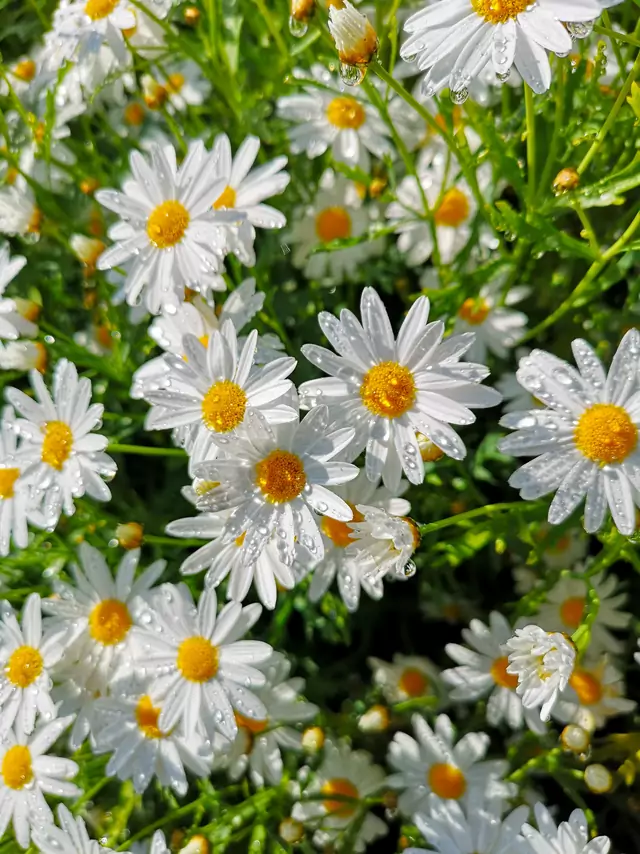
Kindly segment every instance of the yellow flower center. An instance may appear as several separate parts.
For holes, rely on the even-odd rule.
[[[452,188],[445,193],[434,215],[435,222],[439,226],[459,227],[464,222],[468,219],[470,212],[470,207],[468,198],[462,191],[456,188]]]
[[[635,449],[638,439],[638,429],[624,408],[611,404],[596,404],[586,409],[581,416],[574,432],[574,439],[577,447],[585,457],[601,465],[623,462]]]
[[[358,129],[363,125],[366,119],[365,111],[361,104],[355,99],[351,97],[346,96],[344,97],[336,97],[330,102],[327,108],[327,117],[330,123],[336,127],[342,129]]]
[[[61,421],[50,421],[45,424],[43,429],[44,435],[41,456],[41,460],[55,469],[61,471],[72,450],[73,444],[73,436],[71,430],[67,424]]]
[[[17,63],[14,67],[12,72],[15,77],[25,82],[30,82],[34,78],[36,71],[36,63],[29,59],[24,59]]]
[[[291,501],[299,495],[305,487],[307,480],[302,460],[296,455],[290,452],[282,450],[274,450],[256,465],[256,482],[268,502],[275,504],[283,503]]]
[[[562,602],[560,609],[560,618],[565,625],[571,628],[576,628],[580,625],[584,611],[585,605],[585,597],[571,597]]]
[[[233,187],[227,185],[213,205],[214,209],[219,210],[223,208],[231,209],[235,207],[236,201],[236,192]]]
[[[14,485],[20,474],[20,470],[17,468],[4,468],[0,470],[0,498],[5,499],[11,499],[14,495]]]
[[[119,0],[87,0],[84,11],[87,16],[93,20],[98,20],[109,16],[114,11],[118,4]]]
[[[244,419],[247,402],[246,394],[241,387],[229,380],[225,380],[213,384],[202,400],[202,417],[205,424],[210,430],[220,433],[226,433],[237,427]]]
[[[320,241],[324,243],[328,243],[336,239],[343,239],[351,236],[352,226],[351,217],[345,208],[340,206],[332,206],[322,210],[316,215],[315,224],[316,233]]]
[[[152,81],[146,88],[143,94],[143,98],[148,108],[153,110],[160,109],[166,102],[168,100],[169,94],[166,88],[155,81]]]
[[[429,687],[429,681],[426,675],[416,668],[405,668],[398,681],[397,688],[410,698],[415,698],[424,696],[427,692]]]
[[[357,805],[355,802],[359,799],[359,792],[355,785],[349,780],[345,778],[334,778],[327,781],[321,788],[321,793],[327,798],[323,801],[323,805],[327,812],[341,818],[347,818],[351,816],[355,813]],[[348,798],[353,800],[353,804],[347,800],[335,799],[334,795],[338,795],[344,798]]]
[[[493,24],[504,23],[511,19],[516,18],[520,13],[524,12],[531,3],[531,0],[471,0],[474,9],[478,15],[482,17],[488,22]]]
[[[165,737],[165,733],[162,732],[158,726],[158,720],[161,710],[158,708],[154,707],[149,696],[144,694],[137,703],[135,713],[137,725],[145,737],[152,739],[159,739]]]
[[[140,126],[143,124],[145,115],[144,109],[141,104],[134,102],[126,106],[124,113],[124,121],[131,126]]]
[[[157,247],[161,249],[172,247],[182,240],[190,221],[189,213],[183,205],[177,200],[167,200],[155,208],[150,215],[147,222],[147,233],[151,242]]]
[[[382,417],[391,418],[399,417],[412,407],[416,396],[416,387],[412,373],[407,367],[391,361],[386,361],[378,364],[369,369],[365,375],[360,390],[360,396],[365,406],[374,414]]]
[[[490,311],[490,307],[484,299],[480,298],[476,299],[472,298],[468,298],[463,303],[458,312],[458,316],[467,323],[471,325],[478,325],[484,322]]]
[[[178,72],[169,75],[167,79],[167,83],[168,87],[172,92],[177,93],[182,89],[185,83],[185,76]]]
[[[94,606],[89,616],[89,631],[92,638],[103,645],[110,646],[120,643],[126,636],[132,625],[132,620],[126,604],[116,599],[105,599]]]
[[[445,763],[435,763],[430,769],[428,773],[428,783],[432,791],[439,797],[447,799],[460,799],[464,794],[467,787],[466,780],[463,773],[455,766]]]
[[[586,670],[575,669],[569,679],[569,683],[576,693],[582,705],[593,705],[599,702],[603,695],[603,689],[599,680]]]
[[[515,690],[518,684],[518,678],[517,674],[512,674],[507,672],[507,668],[509,663],[507,656],[501,656],[494,660],[490,669],[490,673],[496,685],[513,690]]]
[[[3,759],[1,772],[3,780],[6,786],[15,790],[20,790],[30,783],[33,779],[33,772],[30,751],[28,747],[21,745],[15,745],[8,749]]]
[[[267,728],[268,724],[268,720],[264,719],[265,720],[252,719],[247,717],[236,711],[234,711],[234,717],[239,728],[243,728],[253,735],[264,732]]]
[[[353,513],[353,518],[351,523],[343,522],[327,516],[323,517],[321,525],[322,531],[337,547],[344,548],[355,543],[351,536],[353,530],[351,527],[352,522],[363,522],[364,516],[349,503]]]
[[[32,684],[41,675],[43,668],[43,660],[39,651],[31,646],[24,645],[17,648],[10,656],[5,669],[5,673],[9,681],[14,685],[21,688],[25,688]]]
[[[218,670],[219,662],[218,649],[208,640],[201,636],[193,636],[181,642],[178,649],[177,660],[177,667],[185,679],[192,682],[207,682],[215,676]]]

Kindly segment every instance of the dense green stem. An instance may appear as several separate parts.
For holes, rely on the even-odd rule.
[[[527,85],[524,86],[525,100],[526,122],[526,140],[527,160],[528,192],[530,205],[535,198],[536,188],[536,137],[535,114],[535,107],[533,97],[533,90]]]
[[[456,525],[472,519],[486,515],[490,516],[498,513],[516,511],[521,512],[527,508],[535,507],[535,505],[528,505],[519,501],[493,504],[471,510],[449,517],[419,526],[419,532],[423,536],[437,530]]]
[[[177,457],[176,458],[186,459],[187,455],[184,450],[177,448],[163,448],[115,443],[110,443],[106,449],[108,453],[137,455],[144,456]]]

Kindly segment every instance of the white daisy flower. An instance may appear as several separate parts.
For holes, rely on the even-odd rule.
[[[327,742],[324,747],[323,761],[304,792],[300,801],[293,806],[292,817],[315,828],[314,843],[323,848],[339,839],[360,816],[366,808],[361,801],[378,792],[384,784],[384,773],[380,767],[373,764],[371,755],[364,751],[354,751],[344,742],[333,743]],[[387,834],[388,828],[384,821],[367,811],[355,840],[351,840],[354,852],[363,852],[371,842]],[[314,796],[314,799],[304,800],[304,794]]]
[[[27,371],[36,370],[41,373],[45,372],[48,360],[46,348],[40,341],[19,340],[10,342],[4,345],[0,344],[0,369],[8,371]]]
[[[160,727],[159,720],[164,704],[152,701],[149,695],[141,692],[132,684],[117,687],[110,697],[98,700],[96,704],[94,723],[95,743],[94,751],[100,753],[113,751],[105,770],[107,776],[116,776],[121,780],[132,780],[136,792],[142,794],[156,776],[161,786],[174,790],[181,797],[187,793],[188,784],[185,768],[198,777],[209,777],[213,757],[210,744],[196,728],[185,733],[178,729],[165,730]]]
[[[397,802],[400,810],[408,816],[428,811],[430,805],[429,794],[433,792],[439,799],[459,801],[467,805],[477,804],[482,799],[507,798],[515,792],[515,786],[502,780],[508,769],[508,762],[504,760],[484,760],[490,744],[489,736],[483,732],[468,732],[456,744],[454,727],[447,715],[438,715],[433,729],[419,714],[413,714],[412,722],[416,739],[402,732],[396,733],[389,747],[387,761],[396,772],[387,778],[387,785],[402,791]]]
[[[104,44],[110,49],[118,63],[124,65],[130,56],[123,33],[136,27],[136,17],[133,9],[127,0],[67,0],[62,0],[54,14],[51,31],[47,34],[46,65],[51,70],[56,70],[62,66],[65,60],[77,61],[83,63],[92,63]]]
[[[73,719],[73,724],[69,732],[68,743],[70,751],[78,751],[88,738],[92,747],[94,742],[93,734],[95,723],[95,715],[97,703],[108,691],[109,685],[103,685],[102,690],[95,687],[97,681],[94,677],[87,680],[88,687],[84,684],[86,675],[76,662],[65,660],[64,664],[57,667],[55,672],[56,682],[52,690],[52,697],[58,708],[58,715],[63,716],[70,715]],[[74,676],[80,681],[75,681]]]
[[[42,223],[43,215],[37,205],[31,188],[25,182],[19,181],[12,185],[0,188],[0,233],[11,236],[18,235],[39,235]]]
[[[636,528],[636,509],[640,504],[640,449],[638,445],[638,428],[640,424],[640,393],[637,389],[637,377],[640,366],[640,333],[633,328],[624,336],[612,361],[608,376],[592,348],[583,340],[573,340],[572,349],[579,370],[545,351],[535,350],[520,362],[517,377],[521,385],[546,405],[546,409],[509,413],[503,417],[500,424],[517,432],[500,441],[499,448],[505,454],[536,457],[510,476],[509,484],[519,489],[522,499],[531,500],[555,491],[547,519],[552,524],[558,524],[568,518],[586,497],[584,529],[591,534],[602,527],[608,507],[621,534],[631,535]]]
[[[104,451],[108,444],[108,438],[90,431],[100,424],[104,408],[102,404],[90,404],[92,389],[90,379],[79,378],[75,365],[64,358],[56,364],[53,379],[53,395],[51,395],[38,371],[31,371],[29,375],[36,401],[18,389],[10,387],[6,391],[6,397],[22,418],[15,424],[22,439],[19,453],[24,462],[23,477],[36,491],[44,496],[40,514],[42,527],[56,526],[62,511],[69,517],[75,512],[74,500],[86,494],[98,501],[110,501],[111,492],[100,476],[110,478],[116,474],[116,464]]]
[[[359,561],[362,577],[377,593],[376,598],[380,598],[381,590],[378,586],[388,574],[404,579],[413,576],[416,568],[411,558],[420,543],[420,535],[418,527],[414,521],[408,518],[391,515],[381,508],[370,507],[358,504],[356,508],[362,520],[354,519],[352,526],[352,534],[353,544],[347,547],[347,553]]]
[[[356,9],[348,0],[344,0],[339,5],[331,3],[329,7],[329,29],[337,48],[340,61],[345,65],[359,68],[366,67],[373,58],[378,48],[378,40],[376,32],[366,16]],[[352,82],[360,82],[361,77],[354,77]]]
[[[146,430],[181,428],[188,430],[184,444],[190,456],[189,474],[193,475],[198,463],[217,457],[220,446],[223,450],[239,428],[245,424],[249,413],[260,411],[270,424],[296,419],[296,412],[285,400],[294,387],[288,377],[296,366],[296,359],[284,356],[263,367],[253,366],[258,336],[256,329],[250,333],[240,350],[235,327],[231,320],[226,320],[220,330],[212,330],[206,349],[196,337],[190,334],[185,335],[182,346],[188,359],[168,354],[164,356],[169,371],[163,376],[163,387],[145,392],[145,398],[152,406],[145,420]]]
[[[599,601],[598,611],[590,627],[590,638],[589,651],[593,654],[604,652],[619,654],[624,651],[624,643],[612,635],[610,630],[622,630],[627,628],[631,619],[631,613],[619,609],[627,600],[627,593],[618,593],[619,580],[616,575],[600,573],[590,577],[588,581],[573,577],[563,577],[546,595],[546,599],[541,605],[536,616],[537,623],[545,630],[562,632],[569,635],[573,634],[581,624],[584,616],[587,595],[590,589],[594,589]],[[584,572],[585,567],[577,567],[574,572]]]
[[[318,707],[301,699],[299,695],[304,689],[304,680],[300,678],[290,678],[291,663],[282,654],[274,652],[269,660],[260,667],[267,679],[265,686],[256,690],[256,694],[264,704],[266,715],[262,720],[247,718],[237,713],[238,734],[224,760],[230,779],[238,780],[248,772],[253,784],[259,787],[266,785],[276,786],[281,782],[284,770],[282,750],[300,751],[302,747],[300,731],[291,726],[311,720],[318,713]]]
[[[249,718],[262,721],[265,716],[265,705],[247,688],[264,686],[266,676],[254,667],[270,657],[272,648],[264,642],[239,640],[259,618],[262,609],[256,603],[243,608],[238,602],[230,602],[216,615],[217,598],[214,588],[205,589],[199,599],[196,611],[191,594],[185,585],[164,584],[152,599],[150,606],[143,607],[138,618],[139,625],[134,630],[134,667],[149,680],[149,696],[152,704],[162,707],[157,726],[165,733],[181,723],[184,731],[190,733],[199,728],[211,739],[216,730],[232,741],[238,732],[233,709]]]
[[[606,653],[594,661],[589,648],[589,659],[573,669],[567,687],[563,690],[552,710],[552,716],[564,723],[580,723],[586,713],[598,728],[605,726],[609,718],[629,713],[635,709],[637,703],[625,697],[625,685],[622,674],[610,661]]]
[[[534,536],[535,541],[542,549],[541,560],[545,567],[553,569],[562,569],[571,568],[575,571],[582,571],[578,564],[586,557],[589,550],[589,538],[582,529],[569,528],[568,530],[560,530],[556,527],[542,522]]]
[[[356,545],[353,523],[361,522],[365,519],[355,506],[366,505],[378,508],[392,516],[406,517],[410,510],[410,502],[400,497],[396,497],[385,487],[369,481],[362,469],[356,478],[348,483],[334,488],[336,493],[348,503],[354,513],[352,522],[341,521],[325,516],[321,523],[324,546],[324,558],[311,568],[312,577],[308,592],[309,599],[316,603],[327,591],[336,577],[340,594],[348,610],[355,611],[358,607],[361,588],[374,599],[379,599],[383,592],[381,580],[376,583],[371,581],[368,575],[362,571],[364,564],[361,554],[355,553],[348,547]],[[406,490],[408,484],[404,483],[398,491],[400,495]]]
[[[35,504],[26,480],[21,476],[24,469],[24,463],[19,454],[15,415],[11,407],[4,407],[0,426],[0,556],[5,557],[9,554],[12,542],[18,549],[26,548],[28,544],[28,536],[27,521],[31,519],[32,510]]]
[[[502,281],[497,281],[484,286],[476,298],[470,297],[464,300],[457,313],[453,332],[463,333],[469,331],[475,332],[474,343],[465,356],[470,360],[478,362],[485,362],[489,353],[505,360],[508,356],[508,351],[526,333],[527,317],[523,312],[512,310],[511,306],[515,305],[525,299],[530,293],[531,289],[527,286],[513,287],[504,296]]]
[[[190,106],[200,106],[210,94],[212,84],[203,76],[200,66],[192,60],[184,60],[176,63],[171,63],[155,72],[155,77],[148,74],[143,75],[141,79],[141,87],[144,100],[148,108],[156,110],[166,105],[172,111],[183,112]]]
[[[11,259],[8,245],[3,245],[0,249],[0,338],[14,340],[21,335],[31,337],[37,334],[37,326],[26,319],[20,314],[14,300],[3,296],[7,286],[17,275],[27,262],[26,258],[22,256],[15,256]]]
[[[53,588],[59,597],[43,601],[43,611],[48,614],[47,627],[57,637],[61,637],[68,646],[61,666],[66,677],[73,676],[75,682],[93,693],[104,693],[121,663],[129,659],[131,652],[132,632],[138,597],[146,598],[165,568],[166,562],[162,560],[154,562],[133,581],[140,556],[140,549],[127,550],[120,562],[114,579],[102,553],[87,543],[82,543],[78,550],[80,565],[72,565],[70,571],[74,585],[55,579]]]
[[[32,177],[34,181],[51,189],[61,191],[70,179],[68,168],[76,164],[76,158],[72,151],[63,141],[71,137],[71,131],[67,124],[84,112],[86,108],[83,103],[68,103],[55,109],[53,116],[49,115],[46,99],[41,99],[35,106],[34,124],[30,127],[31,139],[21,147],[19,160],[21,172]]]
[[[52,684],[51,670],[61,658],[64,649],[49,632],[43,634],[42,629],[40,596],[35,593],[28,595],[24,605],[20,624],[12,610],[5,611],[0,622],[0,736],[13,726],[19,731],[28,735],[34,730],[36,719],[47,722],[56,717],[56,708],[50,694]]]
[[[306,278],[338,283],[347,278],[354,278],[358,276],[362,263],[370,257],[380,254],[384,247],[383,239],[365,239],[369,223],[370,211],[363,203],[353,182],[331,170],[326,170],[321,179],[317,193],[312,204],[294,212],[292,229],[284,238],[294,246],[292,258],[294,265],[303,268]],[[341,248],[324,250],[325,246],[329,247],[335,240],[361,237],[362,241]]]
[[[36,729],[31,736],[9,730],[0,742],[0,838],[4,837],[8,824],[12,822],[17,844],[24,849],[28,847],[32,831],[53,822],[53,815],[43,793],[61,797],[77,797],[82,791],[70,782],[78,772],[78,765],[72,760],[46,754],[49,749],[71,722],[71,717],[57,719]]]
[[[277,112],[280,117],[296,124],[289,131],[290,149],[293,154],[305,152],[310,159],[323,155],[330,147],[334,160],[368,171],[370,164],[370,153],[379,158],[391,153],[392,149],[389,137],[389,130],[377,111],[370,103],[363,92],[359,90],[344,94],[344,83],[320,64],[314,64],[308,72],[296,68],[293,76],[304,82],[303,93],[285,96],[278,99]]]
[[[30,91],[32,82],[37,77],[41,51],[37,49],[30,55],[24,55],[14,62],[5,66],[5,72],[12,89],[15,94],[21,99],[25,97]],[[9,87],[6,81],[2,80],[0,83],[0,94],[4,96],[9,94]]]
[[[513,64],[526,83],[537,93],[548,91],[551,81],[551,72],[547,50],[565,57],[572,49],[571,35],[562,23],[568,18],[576,22],[589,22],[600,16],[601,8],[597,0],[582,0],[569,4],[564,0],[539,0],[534,5],[527,0],[510,0],[497,4],[491,0],[440,0],[415,13],[405,22],[404,31],[410,35],[401,48],[402,58],[416,58],[419,71],[427,71],[423,85],[424,94],[433,94],[448,86],[458,104],[466,98],[470,83],[490,61],[497,76],[506,81]]]
[[[73,234],[70,239],[69,244],[74,253],[87,269],[84,275],[94,275],[97,262],[100,256],[106,247],[103,241],[96,238],[92,238],[79,234]]]
[[[399,654],[395,654],[391,663],[374,657],[367,658],[367,664],[372,669],[372,681],[382,692],[388,703],[393,704],[428,696],[435,696],[442,699],[444,693],[442,689],[440,674],[437,668],[426,658],[419,656],[406,656]]]
[[[356,453],[366,447],[365,471],[372,482],[382,476],[389,489],[397,489],[403,469],[410,483],[423,483],[424,471],[416,433],[420,432],[453,459],[464,459],[466,447],[450,424],[471,424],[476,420],[470,408],[494,406],[501,399],[497,391],[478,385],[489,372],[484,366],[458,362],[472,343],[474,334],[450,337],[443,342],[444,326],[442,320],[428,324],[429,302],[426,297],[418,297],[407,315],[396,340],[384,303],[373,288],[366,287],[361,296],[362,323],[348,310],[343,310],[339,320],[327,312],[319,313],[320,326],[339,356],[319,345],[304,345],[301,352],[315,365],[331,376],[306,382],[300,387],[301,405],[307,408],[320,402],[329,404],[331,413],[337,424],[352,424],[357,431],[353,449]]]
[[[228,543],[244,535],[242,554],[245,565],[255,562],[275,532],[278,552],[281,562],[291,566],[296,554],[296,543],[308,552],[310,560],[323,558],[324,546],[316,513],[341,521],[351,521],[352,511],[348,504],[328,487],[347,482],[357,476],[358,468],[349,463],[334,460],[353,440],[354,431],[349,427],[335,429],[331,427],[327,407],[321,406],[308,413],[303,420],[270,425],[259,411],[251,410],[246,414],[244,435],[233,436],[224,447],[226,458],[203,463],[197,468],[196,475],[221,485],[199,498],[198,509],[214,512],[233,509],[225,527],[221,543]]]
[[[517,694],[521,696],[524,709],[539,708],[541,721],[547,721],[560,693],[565,689],[575,666],[576,650],[572,642],[559,632],[547,632],[536,625],[529,625],[515,630],[515,634],[505,644],[508,651],[509,664],[505,673],[516,675],[518,679]]]
[[[415,815],[415,822],[422,835],[434,850],[440,854],[520,854],[531,854],[531,850],[520,831],[523,823],[529,813],[529,806],[519,806],[506,816],[502,818],[503,806],[502,802],[488,800],[484,803],[463,808],[455,801],[442,801],[431,795],[428,814]],[[405,854],[427,854],[426,849],[409,847]]]
[[[107,270],[132,260],[126,283],[128,305],[135,305],[144,290],[147,309],[155,315],[164,307],[175,310],[180,303],[185,285],[196,290],[207,287],[219,290],[220,285],[216,276],[220,268],[220,261],[212,245],[216,238],[216,228],[221,225],[242,221],[245,215],[232,211],[217,211],[211,207],[224,188],[224,180],[216,176],[214,163],[208,156],[202,141],[193,142],[181,166],[177,167],[175,149],[170,145],[154,144],[150,146],[151,165],[137,150],[130,154],[130,165],[133,176],[123,183],[123,192],[110,189],[97,191],[96,200],[123,218],[111,228],[108,235],[117,242],[102,254],[98,262],[98,269]]]
[[[56,811],[59,826],[55,825],[52,820],[41,825],[35,825],[32,829],[32,842],[42,854],[113,854],[113,850],[100,845],[89,836],[84,820],[79,817],[74,817],[67,807],[63,804],[59,804]]]
[[[459,666],[443,671],[442,678],[451,688],[450,696],[452,700],[471,702],[487,697],[486,713],[487,723],[492,726],[499,726],[504,720],[511,729],[521,729],[525,723],[536,732],[544,732],[539,715],[524,709],[522,699],[516,692],[518,676],[507,671],[509,662],[506,644],[513,634],[510,624],[498,611],[492,611],[487,626],[478,619],[472,620],[468,629],[462,629],[462,636],[468,646],[449,643],[445,648],[447,653]]]
[[[608,854],[611,844],[610,839],[606,836],[599,836],[592,839],[585,814],[582,810],[577,809],[572,812],[568,822],[562,822],[557,826],[549,810],[541,803],[536,803],[534,809],[538,830],[527,824],[523,825],[522,832],[534,854],[547,854],[551,851],[561,851],[565,854]]]
[[[215,166],[215,175],[225,181],[224,189],[212,203],[215,210],[231,209],[245,215],[246,219],[240,226],[218,230],[217,241],[223,254],[232,253],[246,266],[254,266],[256,262],[254,243],[256,236],[255,228],[279,229],[286,225],[286,218],[278,209],[263,203],[266,199],[282,193],[289,184],[290,176],[284,169],[287,163],[286,156],[280,156],[254,169],[253,166],[260,150],[260,138],[253,136],[247,136],[233,157],[230,140],[226,134],[220,134],[215,139],[210,157]]]

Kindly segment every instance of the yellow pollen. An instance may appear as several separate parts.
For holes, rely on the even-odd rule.
[[[283,503],[291,501],[301,493],[307,482],[306,475],[302,461],[298,456],[288,451],[280,450],[274,450],[266,457],[256,464],[256,482],[268,502],[275,504]]]
[[[185,83],[185,78],[183,74],[175,72],[169,75],[167,79],[167,86],[172,92],[177,93],[182,89]]]
[[[351,526],[352,522],[363,522],[364,516],[356,510],[354,506],[349,503],[353,513],[353,518],[351,522],[343,522],[327,516],[323,516],[321,527],[323,532],[337,547],[344,548],[355,543],[351,536],[353,530]]]
[[[531,3],[531,0],[471,0],[474,11],[486,21],[493,24],[504,23],[511,19],[516,18],[520,13],[524,12]]]
[[[225,433],[232,430],[242,423],[245,415],[247,400],[246,394],[241,387],[229,380],[225,380],[213,384],[202,400],[202,417],[205,424],[210,430],[220,433]]]
[[[484,299],[480,298],[476,299],[472,298],[468,298],[463,303],[458,312],[458,316],[470,325],[478,325],[484,322],[490,311],[490,307]]]
[[[15,745],[7,750],[3,759],[1,771],[3,780],[6,786],[15,790],[20,790],[30,783],[33,779],[33,771],[30,751],[28,747],[21,745]]]
[[[507,656],[501,656],[494,660],[490,669],[490,674],[497,685],[511,690],[515,690],[518,684],[518,678],[517,674],[512,674],[507,672],[507,668],[509,663]]]
[[[118,4],[119,0],[88,0],[85,6],[84,11],[87,16],[93,20],[98,20],[109,16],[114,10]]]
[[[360,395],[364,404],[373,414],[391,419],[399,417],[412,407],[416,396],[416,387],[412,373],[407,367],[391,361],[386,361],[378,364],[369,369],[365,375],[360,390]]]
[[[30,82],[34,78],[36,71],[36,63],[29,59],[24,59],[17,63],[12,70],[13,75],[24,82]]]
[[[243,546],[245,538],[246,538],[246,531],[234,540],[235,544],[239,549]]]
[[[576,628],[580,625],[584,611],[585,605],[585,597],[572,597],[565,600],[560,607],[560,617],[564,625],[572,628]]]
[[[601,684],[598,679],[586,670],[575,669],[573,673],[569,679],[569,683],[578,696],[579,700],[582,705],[593,705],[597,703],[602,699],[603,693],[603,689]]]
[[[126,604],[116,599],[105,599],[94,606],[89,616],[89,631],[92,638],[96,641],[106,646],[113,646],[123,641],[132,626],[132,620]]]
[[[356,810],[357,804],[355,803],[359,798],[359,792],[355,785],[349,780],[345,778],[334,778],[327,781],[321,788],[321,793],[327,797],[322,803],[327,812],[341,818],[347,818],[353,815]],[[331,798],[336,795],[352,799],[353,803],[346,800]]]
[[[131,126],[140,126],[143,124],[145,115],[144,109],[141,104],[134,102],[126,106],[124,113],[124,121]]]
[[[638,429],[624,408],[611,404],[596,404],[586,409],[581,416],[574,431],[574,438],[576,446],[584,456],[600,465],[623,462],[635,449],[638,439]]]
[[[326,111],[329,122],[336,127],[342,129],[357,129],[361,127],[365,121],[366,117],[365,111],[361,104],[355,99],[351,97],[335,97],[329,104]]]
[[[153,81],[145,90],[143,94],[143,98],[148,108],[154,110],[160,109],[166,102],[168,100],[169,94],[168,90],[163,86],[157,82]]]
[[[234,717],[239,728],[243,728],[253,735],[261,733],[265,731],[268,725],[267,719],[261,720],[249,718],[234,710]]]
[[[5,499],[11,499],[14,495],[14,485],[20,474],[20,470],[17,468],[4,468],[0,470],[0,498]]]
[[[137,725],[145,737],[152,739],[159,739],[165,737],[165,733],[162,732],[158,726],[158,720],[161,710],[153,706],[151,699],[147,694],[141,697],[136,706],[135,714]]]
[[[464,794],[467,787],[466,780],[463,773],[455,766],[445,763],[435,763],[430,769],[428,773],[428,782],[431,789],[438,797],[449,799],[460,799]]]
[[[43,215],[40,209],[36,207],[34,207],[32,214],[27,226],[27,233],[36,234],[40,232],[42,224],[43,219]]]
[[[352,228],[351,217],[345,208],[340,206],[332,206],[322,210],[316,215],[315,224],[315,228],[317,236],[322,243],[328,243],[334,240],[347,238],[351,236]]]
[[[398,689],[404,693],[409,698],[415,698],[424,696],[427,692],[429,688],[429,681],[426,675],[418,669],[409,667],[403,670],[397,685]]]
[[[177,667],[185,679],[192,682],[207,682],[215,676],[218,670],[219,662],[218,649],[202,636],[193,636],[181,642],[178,648],[177,661]]]
[[[233,187],[227,185],[213,205],[214,209],[219,210],[223,208],[232,209],[235,207],[236,201],[236,193]]]
[[[25,688],[32,684],[41,675],[43,668],[43,660],[39,651],[31,646],[24,645],[17,648],[10,656],[5,669],[5,673],[9,681],[14,685],[21,688]]]
[[[163,249],[174,246],[182,240],[190,221],[189,213],[183,205],[177,200],[167,200],[155,208],[150,215],[147,222],[147,233],[151,242],[158,248]]]
[[[468,198],[462,191],[456,188],[452,188],[445,193],[434,215],[435,223],[440,226],[458,227],[468,219],[470,212],[470,207]]]
[[[71,430],[67,424],[61,421],[50,421],[45,424],[43,428],[44,436],[41,455],[41,460],[55,469],[61,471],[66,461],[69,457],[72,451],[73,443],[73,436]]]

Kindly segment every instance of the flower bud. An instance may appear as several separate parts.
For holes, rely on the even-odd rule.
[[[553,188],[556,193],[564,193],[575,189],[579,186],[580,180],[579,174],[576,169],[570,167],[566,167],[559,172],[553,182]]]
[[[287,844],[295,844],[301,841],[304,837],[304,828],[302,823],[290,817],[281,820],[278,830],[280,836]]]
[[[368,65],[372,59],[378,47],[378,41],[377,34],[366,16],[354,8],[351,3],[346,0],[341,8],[332,5],[329,11],[329,28],[337,48],[340,61],[346,65],[359,67]]]
[[[290,9],[291,17],[296,21],[300,23],[307,23],[313,14],[315,6],[314,0],[291,0]]]
[[[362,731],[368,733],[376,733],[385,731],[388,727],[390,721],[388,709],[384,705],[376,704],[369,708],[358,720],[358,728]]]
[[[585,783],[592,793],[598,794],[602,794],[611,790],[613,783],[613,779],[612,775],[606,767],[600,764],[592,764],[585,769],[584,776]]]
[[[568,724],[561,733],[561,741],[565,749],[577,753],[582,753],[589,747],[590,739],[590,733],[577,724]]]
[[[200,20],[201,14],[199,9],[194,6],[189,6],[184,9],[183,15],[185,23],[189,26],[193,27],[197,26]]]
[[[189,841],[186,846],[180,849],[179,854],[209,854],[210,850],[210,846],[208,840],[203,836],[198,834],[192,837]]]
[[[143,541],[143,528],[142,524],[135,522],[121,523],[116,527],[115,534],[119,544],[122,548],[129,550],[139,548]]]
[[[325,739],[324,731],[319,726],[312,726],[305,729],[302,735],[302,745],[305,750],[310,753],[314,753],[320,750],[323,746]]]

